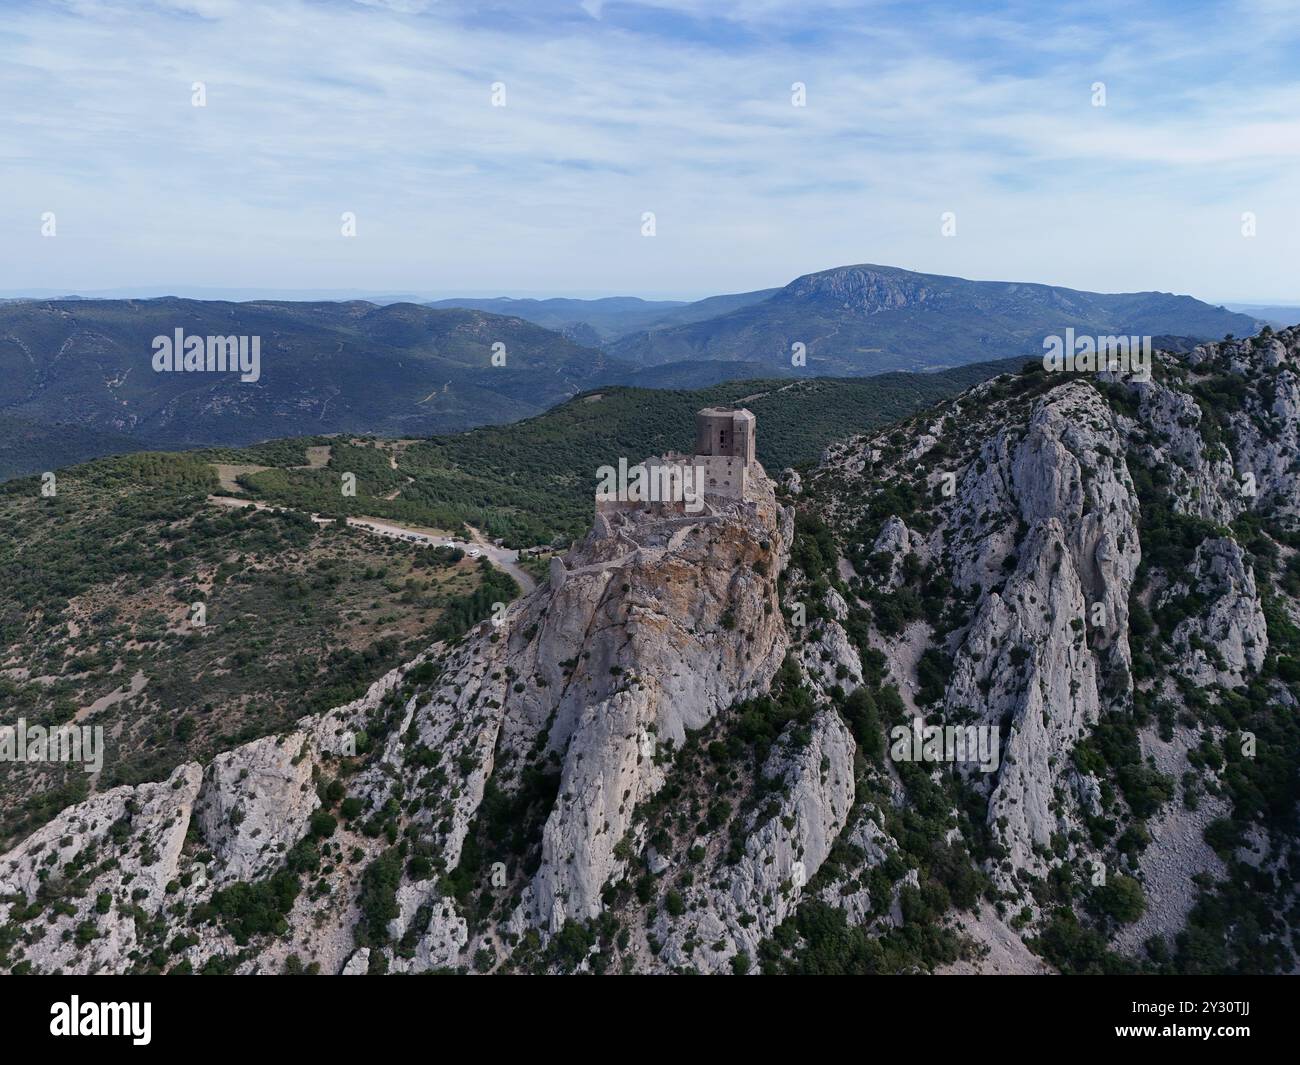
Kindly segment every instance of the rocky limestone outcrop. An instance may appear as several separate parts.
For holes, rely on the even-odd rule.
[[[412,959],[397,957],[391,961],[390,971],[419,973],[454,968],[466,947],[470,939],[468,921],[457,911],[453,900],[438,898],[429,906],[427,921],[420,930]],[[429,884],[412,884],[399,888],[397,900],[401,913],[390,925],[391,936],[396,940],[406,933],[415,918],[421,915],[420,905],[434,893]]]
[[[202,837],[217,858],[214,883],[255,879],[281,864],[286,840],[296,841],[304,835],[310,814],[320,805],[312,781],[313,762],[307,751],[308,737],[297,731],[286,736],[268,736],[216,757],[207,771],[204,786],[194,812]]]
[[[654,931],[662,946],[658,959],[669,967],[692,968],[708,974],[730,971],[733,957],[742,952],[753,959],[758,945],[796,908],[811,877],[816,874],[846,822],[854,800],[853,753],[857,745],[836,712],[825,709],[812,722],[808,745],[796,748],[788,741],[773,751],[762,772],[763,777],[774,782],[779,794],[778,808],[768,816],[758,816],[748,828],[743,855],[735,865],[719,864],[685,893],[685,912],[679,917],[661,914]]]
[[[864,882],[866,873],[882,864],[899,850],[897,842],[869,816],[860,815],[847,826],[840,838],[852,850],[856,860],[850,872],[823,887],[819,893],[820,900],[844,911],[849,924],[857,926],[870,924],[877,916],[876,910],[881,910],[880,919],[889,921],[889,912],[893,910],[901,880],[887,899],[875,900]]]
[[[1166,589],[1160,601],[1165,604],[1195,593],[1194,611],[1176,626],[1171,641],[1182,657],[1175,668],[1198,686],[1214,684],[1237,688],[1262,667],[1268,648],[1267,625],[1257,591],[1254,574],[1240,545],[1228,538],[1207,539],[1198,546],[1187,579]]]
[[[847,695],[861,685],[863,669],[859,654],[841,623],[848,618],[848,605],[833,587],[824,595],[825,616],[796,631],[795,649],[804,677],[820,698],[829,698],[833,689],[838,686]],[[794,604],[787,603],[787,610],[791,612]]]
[[[891,515],[884,523],[871,548],[871,556],[883,556],[886,560],[886,573],[878,580],[874,582],[881,590],[893,591],[903,582],[903,562],[907,555],[915,553],[917,548],[923,548],[923,540],[918,537],[916,545],[906,524],[896,515]]]
[[[217,757],[206,770],[196,763],[182,764],[163,782],[119,787],[68,808],[0,859],[0,897],[13,901],[0,902],[0,921],[14,920],[27,904],[47,896],[60,899],[58,915],[24,945],[22,963],[33,972],[124,972],[148,946],[141,933],[161,921],[164,941],[192,932],[196,943],[184,949],[187,960],[198,965],[213,955],[234,950],[232,937],[211,928],[193,929],[183,918],[191,906],[207,902],[221,886],[257,878],[282,865],[286,853],[306,835],[309,818],[319,802],[312,781],[313,768],[351,748],[360,723],[396,688],[408,666],[383,676],[360,699],[325,714],[303,719],[294,734],[261,738]]]
[[[1300,377],[1296,376],[1300,361],[1300,333],[1291,329],[1282,335],[1241,341],[1231,346],[1227,357],[1233,371],[1259,381],[1258,391],[1242,395],[1242,409],[1225,411],[1231,430],[1232,451],[1238,482],[1245,505],[1252,510],[1265,512],[1292,528],[1300,519]]]
[[[988,443],[959,485],[953,543],[957,583],[986,589],[955,658],[952,676],[944,697],[945,718],[960,722],[978,721],[1001,729],[1004,748],[989,803],[989,824],[1016,869],[1044,870],[1035,848],[1046,848],[1054,832],[1067,833],[1078,824],[1056,800],[1057,783],[1074,775],[1069,753],[1099,716],[1105,690],[1122,697],[1129,689],[1128,598],[1140,556],[1137,528],[1138,507],[1116,421],[1096,390],[1081,382],[1058,387],[1036,406],[1022,440],[1015,442],[1009,429]],[[1014,549],[1015,529],[1004,518],[1008,509],[1026,532]],[[1005,881],[1007,872],[1000,864],[995,872]]]
[[[663,774],[652,754],[656,744],[679,744],[735,699],[764,690],[785,654],[786,636],[776,599],[775,576],[784,566],[790,534],[789,519],[776,504],[771,484],[758,473],[744,502],[718,502],[702,520],[638,510],[615,515],[563,559],[567,575],[560,590],[524,604],[511,624],[510,656],[519,675],[541,675],[546,685],[528,687],[511,702],[508,716],[521,722],[514,734],[527,739],[550,720],[546,747],[561,757],[560,793],[543,829],[541,866],[530,885],[527,900],[532,919],[555,931],[569,918],[588,919],[601,912],[601,889],[625,870],[614,849],[630,828],[632,809],[662,786]]]
[[[1053,519],[1031,533],[1018,568],[1001,593],[993,592],[985,599],[958,654],[944,704],[947,718],[958,721],[976,720],[1001,730],[1002,759],[991,787],[988,815],[990,826],[1007,851],[1013,866],[1042,872],[1034,848],[1047,845],[1054,831],[1070,827],[1054,810],[1057,775],[1068,771],[1070,749],[1097,718],[1100,704],[1094,660],[1082,633],[1086,605],[1079,577],[1068,560],[1061,526]]]
[[[0,897],[32,901],[47,892],[56,892],[61,883],[83,873],[90,877],[90,890],[41,922],[38,936],[26,953],[33,972],[91,973],[120,970],[127,955],[140,944],[133,908],[153,919],[173,900],[167,887],[177,878],[181,851],[202,779],[199,767],[189,764],[177,768],[165,782],[115,788],[66,810],[0,859]],[[0,919],[12,919],[17,902],[0,903]]]
[[[1192,395],[1158,380],[1125,379],[1125,384],[1139,399],[1138,425],[1145,430],[1136,440],[1144,465],[1164,471],[1172,482],[1170,495],[1174,507],[1180,512],[1223,524],[1231,523],[1247,506],[1231,456],[1226,447],[1207,443],[1203,423],[1206,416]]]

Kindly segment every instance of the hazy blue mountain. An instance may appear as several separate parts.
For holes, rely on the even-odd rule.
[[[696,301],[646,300],[634,297],[611,297],[599,299],[578,299],[454,298],[428,302],[427,306],[438,308],[465,308],[515,316],[563,333],[580,342],[607,342],[632,332],[654,330],[708,319],[765,299],[779,290],[768,289],[751,292],[715,296]]]
[[[635,330],[648,328],[665,314],[688,305],[685,301],[651,301],[633,297],[613,297],[589,300],[560,298],[544,299],[520,299],[508,297],[454,298],[427,302],[426,306],[439,309],[460,308],[514,316],[561,333],[575,326],[586,326],[599,340],[609,340]]]
[[[1252,333],[1256,320],[1187,297],[1156,293],[1102,295],[1040,285],[967,281],[862,265],[807,275],[780,289],[713,297],[692,303],[619,297],[599,300],[479,300],[474,308],[349,301],[201,301],[172,297],[144,300],[18,300],[0,303],[0,412],[10,430],[0,452],[0,477],[43,470],[72,461],[132,449],[241,444],[285,436],[346,432],[420,437],[530,417],[588,388],[617,385],[665,389],[698,389],[745,377],[858,376],[893,370],[928,370],[997,358],[1041,354],[1042,336],[1073,326],[1080,332],[1156,335],[1157,346],[1184,352],[1204,337]],[[156,373],[152,367],[153,339],[180,330],[186,335],[261,337],[260,377],[245,383],[234,373]],[[790,346],[797,341],[807,345],[807,367],[790,366]],[[639,329],[613,342],[606,338],[636,320]],[[506,365],[492,365],[493,345],[502,345]]]
[[[86,429],[73,425],[54,423],[44,424],[0,412],[0,481],[24,474],[56,469],[92,458],[129,452],[138,449],[139,443],[129,436]]]
[[[0,306],[0,414],[35,427],[54,428],[93,443],[102,433],[136,448],[243,443],[279,436],[337,432],[365,432],[396,436],[446,432],[533,415],[584,389],[621,376],[608,357],[521,319],[468,310],[437,310],[411,304],[249,302],[233,303],[164,298],[155,300],[34,301]],[[186,335],[261,337],[260,377],[246,383],[234,372],[154,372],[153,339],[180,330]],[[38,435],[18,444],[27,470],[50,468]],[[494,344],[504,345],[505,366],[491,364]],[[59,458],[85,457],[78,450]]]
[[[1300,324],[1300,306],[1294,305],[1259,304],[1243,304],[1232,303],[1224,305],[1229,309],[1262,320],[1277,330]]]
[[[859,375],[898,369],[924,370],[1008,356],[1042,354],[1042,337],[1073,327],[1079,334],[1174,335],[1211,339],[1256,332],[1258,321],[1188,297],[1158,292],[1101,294],[1030,283],[974,281],[872,265],[838,267],[800,277],[767,298],[697,322],[646,330],[622,338],[605,349],[618,359],[645,366],[699,359],[756,361],[771,371],[790,364],[792,344],[806,346],[808,375]]]

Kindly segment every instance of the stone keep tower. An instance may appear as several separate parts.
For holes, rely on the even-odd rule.
[[[695,464],[705,468],[705,489],[707,493],[743,500],[750,464],[755,461],[756,445],[756,418],[748,409],[705,408],[696,414]]]

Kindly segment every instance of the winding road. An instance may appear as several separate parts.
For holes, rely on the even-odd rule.
[[[459,548],[467,553],[478,551],[495,566],[510,575],[519,585],[523,594],[530,594],[537,586],[535,579],[518,565],[518,552],[490,543],[477,528],[466,525],[471,537],[471,542],[466,542],[422,528],[404,526],[385,519],[366,517],[347,517],[347,525],[385,537],[432,545]],[[216,505],[228,507],[253,507],[260,510],[287,509],[256,500],[210,494],[208,501]],[[334,520],[312,513],[312,521],[323,524]]]

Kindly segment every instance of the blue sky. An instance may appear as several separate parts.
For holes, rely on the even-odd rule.
[[[190,0],[0,3],[0,291],[331,290],[438,294],[624,294],[689,297],[784,284],[799,274],[846,263],[873,262],[977,278],[1038,281],[1106,291],[1161,289],[1221,300],[1300,303],[1300,6],[1290,0],[1225,3],[868,3],[689,0],[486,3]],[[340,236],[342,212],[356,214],[356,237]],[[205,83],[206,107],[192,107],[192,83]],[[940,234],[944,212],[956,214],[956,235]],[[491,106],[494,82],[505,84],[506,106]],[[44,213],[54,212],[56,237],[41,236]],[[792,106],[793,83],[806,85],[806,106]],[[1104,82],[1106,107],[1093,106],[1093,83]],[[646,211],[655,213],[655,237],[641,236]],[[1241,235],[1245,212],[1255,216],[1255,237]]]

